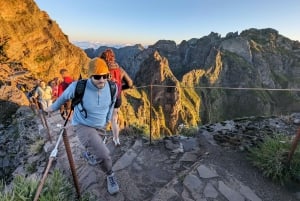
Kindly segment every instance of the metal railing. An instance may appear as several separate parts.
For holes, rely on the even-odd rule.
[[[291,93],[297,93],[297,96],[300,101],[300,93],[298,96],[298,92],[300,92],[300,89],[294,88],[278,89],[280,88],[264,88],[260,87],[256,88],[244,87],[233,87],[211,86],[186,86],[182,85],[178,86],[156,85],[144,85],[146,86],[141,86],[133,88],[141,92],[142,90],[147,92],[145,93],[148,94],[148,99],[150,104],[149,108],[145,108],[145,109],[149,109],[149,117],[144,117],[142,118],[146,118],[146,124],[148,124],[149,128],[149,133],[150,145],[152,142],[153,136],[153,127],[152,123],[154,118],[161,118],[154,115],[153,114],[153,105],[156,103],[152,100],[156,97],[153,97],[153,90],[156,90],[160,88],[172,88],[176,89],[180,88],[188,90],[190,90],[188,89],[194,90],[201,99],[201,95],[195,91],[204,91],[204,90],[209,91],[217,90],[230,91],[258,91],[262,92],[265,91],[269,93],[269,96],[272,92],[276,93],[280,92],[293,94]],[[126,113],[126,115],[127,119],[124,121],[129,121],[130,118],[139,118],[136,113],[129,116],[131,114]],[[285,112],[287,113],[289,112],[287,109],[286,111],[282,111],[282,113],[278,114],[275,113],[271,114],[269,110],[268,114],[262,114],[267,116],[270,115],[280,115]],[[129,122],[125,125],[130,125],[131,123]],[[295,97],[295,106],[297,101]],[[210,121],[205,123],[214,123]],[[254,100],[256,97],[253,96]],[[259,115],[263,115],[261,114],[256,114]],[[164,94],[161,96],[165,96]],[[180,124],[178,121],[178,125]],[[122,110],[122,105],[121,108]],[[199,110],[201,113],[200,109]],[[274,109],[273,112],[275,111]],[[199,115],[200,117],[200,112]]]

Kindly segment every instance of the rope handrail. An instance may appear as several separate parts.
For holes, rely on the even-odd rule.
[[[203,89],[218,89],[235,90],[252,90],[269,91],[300,91],[300,89],[294,88],[272,88],[254,87],[231,87],[213,86],[201,86],[203,87],[195,86],[174,86],[162,85],[158,85],[154,84],[156,85],[147,85],[139,86],[132,89],[138,89],[150,87],[150,86],[155,87],[173,88],[186,88]]]

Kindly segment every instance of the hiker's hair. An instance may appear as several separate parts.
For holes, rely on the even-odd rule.
[[[106,49],[100,56],[100,58],[104,59],[106,62],[110,63],[115,61],[115,55],[112,49],[110,48]]]
[[[60,70],[60,74],[64,74],[64,73],[68,72],[68,70],[64,68]]]

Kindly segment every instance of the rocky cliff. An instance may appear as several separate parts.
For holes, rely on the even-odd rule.
[[[89,59],[81,49],[71,44],[68,39],[68,36],[62,32],[58,24],[49,17],[47,13],[39,9],[33,0],[7,0],[0,3],[0,23],[1,27],[0,32],[0,39],[1,69],[9,67],[10,71],[3,75],[3,71],[1,72],[0,81],[3,83],[10,76],[16,72],[26,71],[25,81],[33,77],[43,79],[47,81],[59,75],[59,70],[62,68],[67,68],[74,77],[77,78],[82,70],[83,71]]]
[[[89,60],[84,51],[70,43],[67,36],[61,30],[58,24],[49,17],[47,13],[39,9],[33,0],[8,0],[0,2],[0,66],[0,100],[0,108],[6,108],[3,112],[0,119],[0,125],[6,123],[1,120],[7,121],[16,110],[17,106],[29,104],[25,94],[19,90],[21,86],[25,86],[29,89],[33,88],[33,78],[43,79],[47,82],[55,77],[60,77],[59,72],[60,68],[67,68],[72,75],[77,79],[80,73],[84,74],[86,66]]]

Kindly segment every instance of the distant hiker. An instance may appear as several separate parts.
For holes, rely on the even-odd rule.
[[[30,102],[31,101],[32,103],[33,96],[37,88],[39,87],[40,81],[39,79],[35,79],[34,82],[34,87],[28,92],[27,96]]]
[[[49,85],[52,89],[52,101],[54,102],[58,97],[58,85],[59,85],[58,81],[58,77],[55,77],[54,79],[49,82]]]
[[[73,81],[73,79],[69,76],[68,71],[67,69],[61,69],[60,72],[61,75],[63,80],[62,81],[59,85],[58,88],[58,97],[61,96],[61,95],[64,91]],[[70,112],[71,112],[71,100],[70,100],[66,102],[61,106],[60,111],[61,117],[65,120]]]
[[[89,64],[88,74],[89,78],[87,80],[83,96],[80,104],[76,104],[74,107],[74,112],[71,123],[74,127],[74,131],[77,135],[79,140],[92,155],[94,155],[97,161],[102,161],[107,175],[107,186],[109,194],[114,194],[119,191],[119,187],[114,176],[112,169],[112,161],[109,150],[103,142],[102,136],[105,135],[105,129],[111,118],[115,101],[118,92],[117,86],[112,101],[111,96],[111,90],[109,84],[108,85],[109,71],[107,65],[103,59],[96,58],[91,60]],[[53,105],[45,110],[50,112],[58,110],[66,101],[75,98],[76,86],[81,81],[74,81],[53,104]]]
[[[118,96],[115,104],[113,113],[112,118],[112,122],[113,141],[115,145],[116,146],[120,145],[119,135],[118,114],[122,101],[121,97],[121,93],[122,89],[126,89],[134,87],[133,86],[133,82],[129,76],[123,68],[121,68],[115,60],[115,55],[112,49],[109,48],[104,51],[100,56],[100,58],[103,58],[106,62],[109,68],[110,73],[112,81],[116,82],[119,90]]]
[[[52,88],[50,86],[46,85],[45,81],[40,81],[40,83],[36,90],[35,91],[33,95],[33,97],[38,99],[39,106],[43,111],[52,104]]]
[[[35,85],[34,86],[27,94],[28,95],[26,95],[30,103],[30,106],[32,110],[36,113],[38,108],[37,109],[36,101],[37,103],[37,99],[34,97],[33,96],[40,83],[40,80],[39,79],[35,79],[34,82]]]

